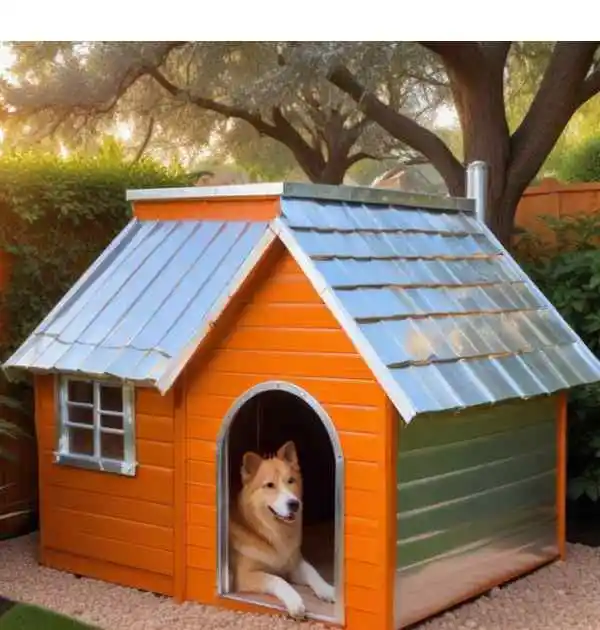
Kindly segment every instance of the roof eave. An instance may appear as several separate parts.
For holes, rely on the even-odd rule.
[[[85,372],[77,370],[58,370],[53,368],[48,369],[15,364],[2,368],[9,380],[14,380],[14,376],[19,373],[27,373],[36,376],[60,376],[69,377],[75,379],[88,379],[112,381],[120,381],[137,385],[135,386],[144,387],[157,388],[157,384],[155,380],[147,378],[140,379],[128,377],[123,377],[118,375],[107,373]]]

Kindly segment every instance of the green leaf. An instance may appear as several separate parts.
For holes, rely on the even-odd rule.
[[[600,449],[600,433],[596,433],[592,438],[591,437],[590,444],[593,448]]]
[[[579,499],[584,493],[586,489],[587,481],[583,478],[579,477],[570,480],[568,484],[567,491],[568,496],[573,500]]]
[[[590,481],[585,485],[585,494],[594,502],[598,501],[600,495],[600,491],[597,483]]]

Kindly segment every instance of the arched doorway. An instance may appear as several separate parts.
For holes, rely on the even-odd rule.
[[[297,587],[306,604],[307,617],[339,623],[344,622],[343,584],[343,454],[335,426],[321,405],[303,389],[284,381],[269,381],[253,387],[238,398],[224,418],[217,444],[218,483],[217,490],[218,532],[218,589],[221,596],[281,609],[281,605],[272,598],[255,594],[232,592],[229,567],[228,530],[230,506],[241,488],[240,468],[243,454],[250,450],[262,455],[272,454],[287,441],[292,440],[296,445],[304,484],[303,555],[336,590],[336,604],[321,602],[304,587]]]

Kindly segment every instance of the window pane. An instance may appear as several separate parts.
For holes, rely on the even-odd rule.
[[[116,429],[123,430],[123,416],[108,415],[104,414],[101,417],[101,426],[104,428]]]
[[[80,454],[92,456],[94,455],[94,447],[93,430],[91,430],[80,428],[69,428],[69,452],[73,454]]]
[[[93,384],[89,382],[68,380],[68,400],[74,402],[86,403],[93,404]]]
[[[102,385],[100,389],[100,408],[103,410],[121,412],[123,409],[123,396],[121,387],[108,386]]]
[[[89,425],[93,425],[93,407],[81,407],[70,405],[68,407],[68,419],[70,422]]]
[[[104,458],[108,458],[123,461],[124,457],[124,439],[122,435],[102,433],[101,436],[101,456]]]

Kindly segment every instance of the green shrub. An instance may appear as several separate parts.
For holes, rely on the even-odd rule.
[[[174,168],[166,168],[150,160],[142,160],[134,164],[126,163],[113,147],[94,157],[75,156],[65,159],[52,155],[32,153],[0,156],[0,248],[12,256],[10,284],[0,297],[7,319],[7,329],[3,335],[0,358],[4,358],[19,345],[131,217],[130,203],[126,201],[126,189],[135,188],[189,185],[189,179],[183,172]]]
[[[590,138],[590,139],[564,154],[561,160],[556,167],[558,178],[567,182],[600,182],[600,136]]]
[[[600,237],[600,215],[586,215],[556,220],[548,218],[545,223],[554,231],[555,243],[551,245],[542,245],[538,238],[529,234],[524,242],[528,245],[520,244],[516,255],[527,272],[566,320],[595,354],[600,357],[600,249],[597,244]],[[585,495],[593,501],[600,499],[600,385],[595,384],[576,388],[571,391],[569,398],[569,420],[568,429],[569,495],[573,500]]]

